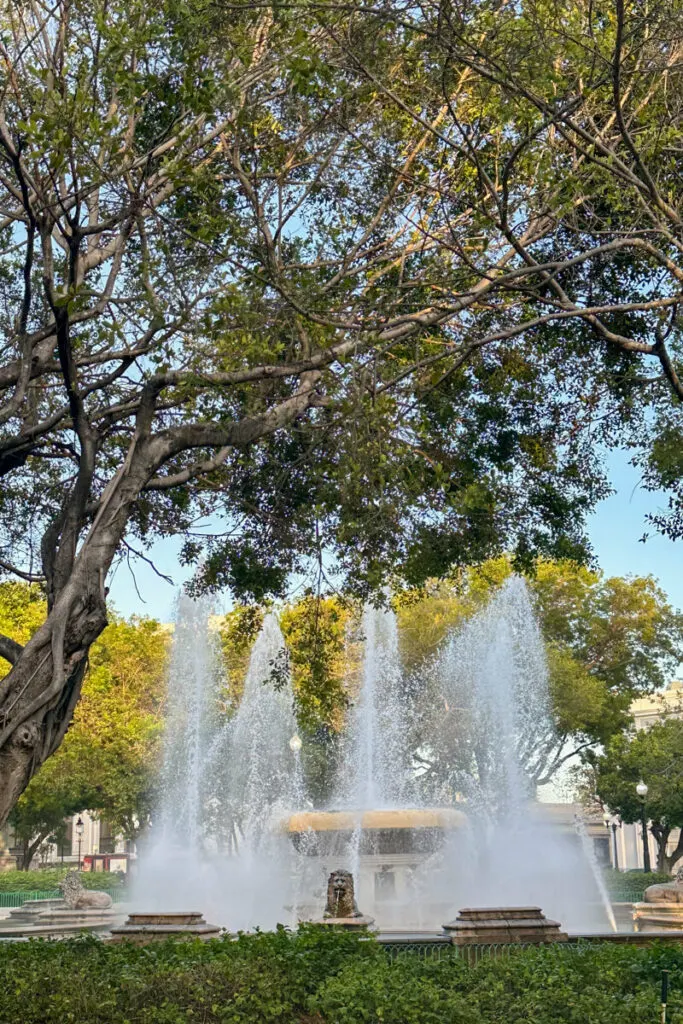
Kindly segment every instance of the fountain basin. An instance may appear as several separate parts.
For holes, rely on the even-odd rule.
[[[358,811],[315,811],[294,813],[284,824],[297,851],[311,856],[324,856],[340,852],[349,842],[354,833],[358,835],[358,850],[361,855],[412,854],[428,854],[441,847],[447,832],[465,827],[468,819],[464,813],[453,808],[406,808]]]
[[[200,940],[205,941],[219,937],[221,929],[217,926],[206,922],[200,912],[186,912],[140,913],[131,913],[125,923],[119,927],[111,929],[111,943],[130,942],[137,945],[143,945],[168,939]]]

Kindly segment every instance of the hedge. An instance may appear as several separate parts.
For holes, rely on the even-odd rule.
[[[32,942],[0,945],[0,1024],[169,1024],[397,1024],[655,1024],[659,1019],[659,986],[662,969],[670,970],[670,1018],[680,1020],[683,1013],[683,948],[671,946],[637,947],[594,944],[516,949],[503,958],[490,958],[470,967],[453,952],[444,960],[429,962],[405,953],[391,959],[374,939],[308,925],[293,933],[283,930],[209,942],[169,942],[143,947],[107,945],[93,938],[61,942]]]
[[[641,870],[634,870],[623,872],[608,870],[603,872],[610,897],[614,902],[641,902],[645,888],[655,883],[672,882],[672,876],[666,873],[654,872],[645,873]]]
[[[13,870],[0,873],[0,892],[37,891],[54,891],[69,870],[74,870],[74,866],[64,866],[63,868],[25,871]],[[84,886],[89,889],[101,889],[109,891],[120,887],[124,884],[118,873],[102,872],[82,872],[81,876]]]

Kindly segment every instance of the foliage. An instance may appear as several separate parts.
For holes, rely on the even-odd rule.
[[[25,644],[44,621],[46,611],[44,594],[39,586],[18,582],[4,581],[0,586],[0,633],[21,644]],[[9,662],[0,657],[0,677],[5,675],[11,666]]]
[[[236,707],[241,697],[246,676],[251,649],[262,626],[264,611],[256,605],[237,605],[233,610],[225,615],[220,621],[219,630],[220,641],[226,678],[226,704],[228,708]]]
[[[631,734],[618,734],[612,738],[603,754],[594,755],[591,759],[593,788],[598,797],[626,822],[639,822],[642,815],[642,804],[636,792],[636,786],[641,778],[647,784],[646,811],[649,827],[658,845],[658,870],[672,870],[683,854],[683,831],[674,852],[667,856],[666,849],[671,830],[683,827],[683,719],[672,718]]]
[[[633,903],[642,901],[644,892],[650,885],[671,882],[671,876],[665,872],[652,871],[647,873],[639,869],[627,871],[617,871],[613,869],[603,869],[602,873],[612,902],[626,902]]]
[[[0,892],[52,892],[56,890],[59,883],[69,870],[74,870],[71,865],[62,867],[25,871],[6,871],[0,873]],[[118,873],[104,872],[81,872],[81,881],[86,889],[100,889],[109,891],[123,887],[125,883]]]
[[[49,770],[52,761],[64,760],[75,777],[82,779],[89,792],[87,807],[106,817],[114,833],[133,840],[148,823],[153,807],[156,777],[159,766],[169,635],[155,620],[134,618],[129,621],[112,617],[112,621],[91,649],[90,666],[73,722],[61,749],[44,767]]]
[[[76,941],[4,944],[0,950],[0,1019],[36,1024],[61,1024],[72,1019],[97,1024],[129,1021],[133,1024],[175,1024],[196,1018],[208,1024],[412,1024],[529,1024],[637,1024],[658,1019],[661,970],[670,971],[669,1010],[674,1017],[683,1007],[683,953],[679,946],[640,948],[599,943],[573,947],[556,946],[506,950],[507,956],[487,958],[470,967],[452,950],[442,962],[432,962],[404,954],[391,961],[373,939],[304,925],[295,935],[282,930],[205,943],[169,942],[140,948],[127,944],[110,946],[93,939]]]
[[[79,773],[72,773],[68,760],[63,757],[49,762],[41,772],[35,777],[10,814],[9,822],[14,832],[14,845],[20,849],[20,867],[27,871],[37,851],[44,842],[62,845],[66,838],[66,818],[86,808],[91,798],[88,784]]]
[[[310,730],[322,724],[337,732],[341,727],[350,693],[355,693],[354,679],[358,669],[357,646],[353,644],[352,629],[355,617],[354,608],[335,598],[322,598],[318,596],[307,596],[295,603],[285,606],[280,617],[280,624],[288,647],[292,678],[301,723],[304,728]]]
[[[197,587],[226,587],[245,602],[283,595],[292,572],[315,573],[326,560],[356,597],[378,592],[391,577],[409,587],[509,549],[520,568],[539,556],[586,558],[585,515],[607,490],[601,456],[606,446],[632,442],[640,455],[678,412],[680,183],[676,170],[679,12],[676,3],[612,5],[534,0],[493,10],[487,1],[369,6],[208,4],[203,0],[58,0],[50,8],[12,4],[2,13],[2,67],[10,87],[3,91],[0,139],[0,328],[3,356],[0,368],[0,565],[9,578],[44,582],[49,617],[20,652],[0,636],[0,646],[14,663],[1,697],[0,822],[65,733],[80,691],[89,649],[106,624],[106,577],[117,559],[128,559],[158,536],[185,535],[183,559],[198,566]],[[192,525],[208,514],[217,528],[199,537]]]

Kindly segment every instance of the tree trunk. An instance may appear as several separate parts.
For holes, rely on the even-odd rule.
[[[672,853],[664,858],[665,868],[669,873],[673,873],[675,866],[680,859],[683,858],[683,828],[681,828],[676,848],[672,852]]]
[[[36,852],[41,844],[49,833],[40,834],[40,835],[31,842],[25,842],[22,847],[19,870],[24,871],[29,871],[31,863]]]
[[[671,829],[656,823],[652,823],[650,827],[650,831],[657,843],[657,871],[664,872],[668,870],[666,863],[667,859],[666,854],[666,849]]]
[[[131,506],[156,466],[140,444],[137,461],[132,459],[119,470],[100,500],[100,509],[73,563],[72,570],[50,608],[47,619],[23,649],[10,672],[0,683],[0,828],[4,825],[11,810],[39,767],[59,746],[69,726],[80,693],[90,647],[107,625],[106,595],[104,580],[125,530]]]

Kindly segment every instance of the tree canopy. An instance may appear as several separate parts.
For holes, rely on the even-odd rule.
[[[380,8],[192,0],[58,0],[49,8],[12,1],[0,14],[0,326],[4,339],[0,376],[0,564],[9,577],[45,583],[49,615],[22,649],[1,637],[0,653],[14,663],[0,690],[0,823],[43,760],[58,748],[78,700],[90,646],[106,625],[106,578],[114,560],[139,551],[155,534],[185,533],[184,559],[201,562],[196,585],[223,587],[253,601],[282,593],[292,569],[326,573],[325,558],[356,595],[376,590],[392,573],[409,586],[508,549],[522,566],[541,554],[584,557],[583,516],[606,491],[599,458],[604,445],[633,442],[649,473],[675,487],[680,344],[681,216],[675,128],[680,90],[680,12],[673,0],[651,6],[590,3],[388,3]],[[216,525],[209,537],[196,535],[197,518],[208,515]]]
[[[635,698],[663,689],[683,658],[683,615],[674,610],[652,577],[609,577],[573,562],[540,559],[527,578],[545,644],[551,705],[552,735],[546,735],[539,722],[530,748],[534,759],[528,766],[536,783],[547,783],[570,758],[603,744],[630,727],[630,705]],[[415,706],[412,742],[422,770],[434,784],[442,787],[458,768],[465,746],[466,717],[459,716],[441,746],[432,744],[442,717],[438,672],[432,681],[434,663],[447,638],[487,603],[513,571],[511,558],[502,556],[456,572],[442,581],[429,581],[423,589],[399,592],[393,599],[399,626],[399,645],[406,703]],[[310,783],[322,786],[326,757],[334,760],[337,737],[358,694],[362,653],[361,607],[347,600],[309,596],[282,607],[280,621],[288,649],[298,716],[306,738],[305,755],[310,762]],[[221,630],[232,703],[239,697],[250,650],[263,618],[259,608],[239,606],[222,621]]]
[[[606,805],[625,822],[640,822],[642,814],[642,805],[636,793],[636,786],[641,779],[647,784],[646,817],[658,848],[658,869],[671,871],[683,855],[683,719],[672,718],[631,734],[619,734],[612,738],[604,753],[591,759],[593,771],[592,784],[593,790]],[[667,846],[672,830],[681,828],[679,841],[671,853],[667,855]]]

